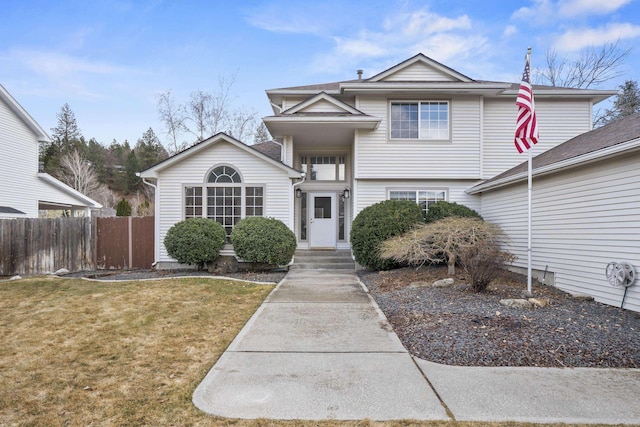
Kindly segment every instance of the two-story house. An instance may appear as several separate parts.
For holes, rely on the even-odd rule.
[[[357,79],[332,83],[266,90],[275,114],[263,120],[281,150],[267,154],[261,147],[250,147],[224,134],[216,135],[142,172],[141,176],[157,188],[156,207],[156,259],[161,267],[176,264],[167,254],[162,243],[168,229],[177,222],[192,217],[208,217],[218,220],[230,231],[235,223],[246,216],[259,215],[279,218],[296,233],[299,249],[349,249],[350,222],[364,207],[388,199],[413,200],[427,210],[430,203],[442,200],[460,203],[481,211],[481,195],[465,192],[470,188],[521,163],[524,159],[513,146],[516,113],[515,98],[520,84],[475,80],[423,55],[419,54],[367,79],[359,70]],[[542,152],[592,129],[592,106],[616,92],[535,86],[536,106],[541,133],[536,152]]]
[[[37,218],[43,211],[66,211],[74,215],[91,215],[91,209],[100,209],[102,205],[58,180],[50,175],[39,170],[38,151],[40,142],[50,142],[49,137],[41,127],[11,95],[4,87],[0,84],[0,147],[2,151],[0,158],[0,168],[2,175],[0,182],[0,218],[8,219],[15,218]]]

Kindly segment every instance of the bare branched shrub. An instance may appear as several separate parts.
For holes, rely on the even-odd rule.
[[[397,262],[418,266],[434,263],[446,262],[448,266],[449,275],[455,275],[455,266],[459,259],[461,250],[469,246],[495,244],[498,248],[501,242],[506,243],[507,237],[497,225],[476,218],[449,217],[438,221],[418,226],[403,235],[387,240],[382,244],[380,256],[385,259],[391,259]]]
[[[470,277],[472,290],[476,292],[484,292],[493,279],[501,272],[505,265],[514,261],[515,256],[507,251],[501,249],[499,245],[493,241],[486,241],[471,245],[467,245],[461,248],[459,255],[459,260],[465,271]]]

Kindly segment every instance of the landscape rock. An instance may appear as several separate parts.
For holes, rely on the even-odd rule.
[[[238,264],[237,259],[233,256],[219,256],[214,262],[209,264],[208,269],[209,273],[223,275],[229,273],[236,273],[238,270]]]
[[[17,275],[15,276],[14,276],[9,279],[10,281],[21,280],[22,278],[21,276]]]
[[[552,302],[548,299],[544,298],[529,298],[528,301],[534,305],[534,306],[542,308],[547,306]]]
[[[57,275],[65,275],[70,273],[71,272],[67,269],[65,268],[61,268],[57,270],[52,274]]]
[[[454,281],[454,279],[452,278],[446,278],[434,282],[431,286],[435,288],[438,288],[445,287],[453,285]]]
[[[531,309],[533,306],[533,304],[527,300],[523,299],[515,298],[513,299],[504,299],[500,300],[500,304],[501,304],[508,307],[514,308],[527,309]]]
[[[431,282],[421,281],[414,281],[416,282],[411,282],[409,285],[409,287],[415,288],[426,287],[430,287],[432,283]]]
[[[454,283],[454,279],[450,278],[442,279],[434,282],[424,281],[415,281],[410,283],[408,287],[418,288],[423,287],[440,288],[450,286]]]

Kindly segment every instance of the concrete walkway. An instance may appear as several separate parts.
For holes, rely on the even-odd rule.
[[[290,272],[265,301],[194,392],[193,401],[198,408],[210,414],[232,418],[310,419],[375,420],[406,419],[589,423],[640,423],[640,370],[517,368],[475,368],[446,366],[411,358],[364,287],[353,272],[324,270],[299,270]]]

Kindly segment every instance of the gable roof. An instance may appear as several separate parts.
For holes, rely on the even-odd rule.
[[[424,69],[431,69],[439,75],[441,76],[440,81],[450,81],[473,82],[474,80],[420,53],[382,72],[377,74],[370,78],[366,79],[367,82],[378,82],[386,80],[401,72],[417,65],[422,65]]]
[[[575,137],[537,156],[532,159],[532,176],[539,176],[558,171],[564,169],[597,161],[626,152],[640,149],[640,113],[637,113]],[[497,188],[526,179],[528,174],[528,162],[523,162],[517,166],[502,173],[467,190],[468,194],[475,194]],[[516,149],[510,146],[504,149]]]
[[[491,81],[485,80],[475,80],[420,53],[367,79],[359,79],[267,90],[266,93],[272,103],[275,114],[279,113],[283,97],[292,96],[311,96],[320,92],[324,92],[335,97],[352,96],[368,93],[384,96],[403,96],[410,92],[416,95],[423,93],[433,94],[440,93],[449,95],[454,94],[472,94],[495,97],[516,98],[520,83]],[[565,88],[550,86],[534,85],[533,90],[538,98],[552,97],[557,98],[583,98],[592,99],[595,104],[618,93],[614,90],[604,90]]]
[[[305,113],[305,110],[310,110],[314,105],[316,106],[324,104],[330,106],[332,110],[330,113],[339,113],[351,115],[365,115],[364,113],[349,105],[329,95],[325,92],[321,92],[280,113],[282,114],[288,114]]]
[[[12,96],[0,83],[0,98],[8,107],[35,135],[38,141],[43,142],[51,142],[50,138],[42,128]]]
[[[222,132],[220,132],[160,162],[137,174],[143,178],[157,178],[159,172],[172,166],[180,162],[185,159],[197,154],[207,148],[221,142],[226,142],[235,146],[258,158],[287,172],[290,178],[302,178],[302,172],[292,168],[260,151]]]

